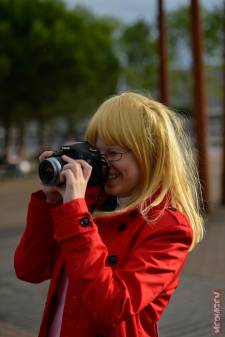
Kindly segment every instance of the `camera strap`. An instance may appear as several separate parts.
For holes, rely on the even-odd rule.
[[[108,196],[108,197],[100,206],[99,210],[102,211],[112,211],[116,209],[117,207],[117,197],[115,196]],[[104,186],[102,186],[99,192],[96,200],[94,204],[89,208],[90,213],[93,213],[96,208],[97,207],[100,200],[100,198],[103,191],[104,193]]]
[[[101,187],[97,195],[97,197],[94,203],[89,209],[90,213],[92,214],[95,210],[99,202],[100,198],[101,195],[104,190],[104,186],[101,186]]]

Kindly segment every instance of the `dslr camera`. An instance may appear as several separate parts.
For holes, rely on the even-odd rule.
[[[69,145],[63,145],[49,157],[41,162],[39,168],[39,176],[43,184],[46,185],[53,186],[60,185],[60,174],[66,162],[62,160],[61,156],[66,155],[74,159],[81,159],[86,161],[92,166],[92,170],[90,178],[88,182],[88,186],[103,186],[107,180],[109,169],[109,164],[106,158],[102,155],[98,149],[91,145],[87,142],[80,142]]]

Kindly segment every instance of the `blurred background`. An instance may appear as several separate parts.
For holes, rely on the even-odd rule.
[[[55,149],[69,141],[82,140],[84,131],[89,119],[101,102],[112,95],[127,90],[133,90],[149,95],[169,106],[180,115],[191,138],[202,185],[206,232],[205,238],[190,255],[181,276],[180,285],[159,323],[160,337],[192,336],[203,337],[216,334],[215,325],[219,324],[217,335],[225,335],[222,309],[224,301],[220,301],[220,317],[214,313],[215,289],[225,296],[225,264],[224,249],[225,227],[225,30],[225,0],[126,0],[122,1],[116,0],[0,0],[0,215],[0,337],[26,336],[31,337],[37,335],[48,284],[30,285],[16,279],[13,268],[13,253],[25,226],[26,206],[31,192],[39,187],[37,172],[39,154],[46,149]]]

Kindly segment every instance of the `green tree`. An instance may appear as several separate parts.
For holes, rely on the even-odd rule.
[[[0,5],[0,37],[1,41],[0,50],[0,104],[1,122],[6,131],[15,123],[21,130],[25,130],[27,121],[34,118],[40,122],[41,130],[44,130],[46,125],[58,115],[63,114],[71,126],[80,115],[89,114],[105,96],[115,92],[119,68],[119,64],[114,52],[112,39],[113,27],[111,23],[94,17],[90,12],[81,8],[68,9],[61,0],[1,0]],[[6,133],[6,149],[7,147],[8,131]],[[40,140],[43,138],[40,131]]]
[[[156,39],[154,35],[154,30],[152,26],[143,20],[140,20],[135,23],[127,26],[122,33],[120,42],[123,55],[124,62],[123,71],[123,75],[127,84],[129,88],[135,89],[148,90],[154,90],[157,86],[157,56],[157,43]]]
[[[138,22],[125,26],[121,35],[120,47],[122,52],[123,75],[128,88],[144,90],[148,90],[157,97],[159,67],[158,60],[158,33],[153,25],[147,23],[143,20],[139,20]],[[190,106],[192,91],[192,74],[191,70],[192,48],[191,33],[190,6],[182,6],[166,14],[168,39],[170,92],[172,100],[172,105],[177,106],[181,105],[188,114],[191,110]],[[202,7],[203,24],[205,48],[205,61],[207,64],[208,76],[214,80],[209,80],[209,90],[213,92],[219,92],[218,87],[221,84],[214,79],[210,74],[214,71],[215,67],[221,67],[222,62],[223,30],[224,13],[222,7],[216,7],[210,10]],[[220,89],[220,96],[222,92]]]
[[[169,73],[170,81],[170,90],[174,105],[181,104],[186,107],[189,112],[192,99],[192,74],[191,70],[192,64],[192,59],[191,16],[190,6],[182,6],[175,10],[168,13],[167,17],[168,21],[168,26],[170,65]],[[210,10],[204,7],[201,7],[204,41],[204,57],[207,81],[208,88],[208,92],[218,96],[222,96],[221,81],[218,81],[217,75],[221,71],[222,65],[223,32],[224,12],[222,6],[216,6]]]
[[[201,9],[203,28],[204,39],[205,55],[206,60],[209,62],[212,60],[214,64],[220,62],[221,62],[221,58],[223,45],[223,30],[224,14],[221,1],[221,7],[217,6],[211,9],[208,9],[202,6]],[[182,6],[172,11],[167,14],[168,23],[169,43],[171,56],[177,56],[175,60],[179,59],[179,52],[182,47],[186,53],[191,53],[192,44],[191,37],[191,17],[190,6]]]

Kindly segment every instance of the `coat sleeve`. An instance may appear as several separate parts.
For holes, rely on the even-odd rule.
[[[93,320],[93,324],[99,325],[103,328],[113,326],[141,310],[155,299],[160,293],[173,279],[176,272],[180,270],[187,256],[192,240],[192,231],[190,226],[180,223],[171,216],[165,217],[163,226],[155,226],[151,231],[146,224],[146,232],[135,246],[127,261],[122,267],[114,269],[107,264],[108,251],[99,234],[97,227],[89,213],[84,199],[76,199],[59,207],[52,211],[56,238],[59,243],[66,265],[68,276],[74,287],[77,298],[86,312],[88,317]]]
[[[59,206],[61,202],[53,204],[46,202],[45,194],[40,189],[39,191],[32,193],[28,207],[25,231],[24,232],[14,254],[14,266],[17,277],[25,281],[33,283],[39,283],[51,278],[58,251],[58,244],[54,237],[54,232],[52,222],[51,210]],[[85,198],[88,207],[91,207],[95,202],[100,192],[98,187],[88,187]]]
[[[26,226],[23,234],[15,252],[14,259],[14,266],[17,277],[25,281],[33,283],[38,283],[48,279],[51,277],[57,253],[57,243],[54,239],[54,232],[52,224],[51,211],[52,208],[59,206],[59,204],[51,204],[46,202],[44,194],[41,190],[31,194],[31,198],[28,206]]]

